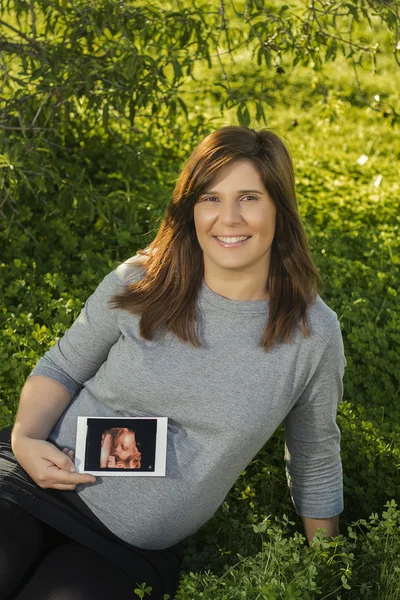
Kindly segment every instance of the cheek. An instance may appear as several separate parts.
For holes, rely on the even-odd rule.
[[[263,229],[264,231],[269,232],[273,232],[275,229],[276,218],[276,214],[274,210],[268,208],[263,211],[260,214],[258,219],[259,227]]]
[[[216,210],[211,207],[206,207],[208,208],[207,212],[200,209],[194,212],[194,222],[196,231],[201,233],[212,225],[217,215]]]
[[[203,225],[203,221],[204,221],[201,213],[195,211],[194,216],[194,222],[196,231],[198,232],[202,229]]]

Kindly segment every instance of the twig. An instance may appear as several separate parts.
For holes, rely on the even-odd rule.
[[[18,221],[17,223],[28,235],[36,244],[39,244],[39,242],[36,238],[22,223]]]
[[[4,50],[9,53],[13,51],[27,55],[31,56],[39,61],[41,59],[41,55],[39,52],[35,51],[27,44],[18,43],[5,41],[1,40],[0,43],[0,50]]]
[[[227,41],[229,46],[229,40],[227,32],[225,28],[226,24],[224,11],[225,9],[224,5],[223,0],[219,0],[221,1],[221,8],[220,12],[221,16],[221,23],[218,37],[215,44],[216,50],[216,55],[222,71],[224,81],[226,81],[228,88],[229,95],[231,95],[232,91],[230,86],[229,79],[220,55],[218,45],[223,31],[225,30],[226,34]]]
[[[35,39],[36,36],[36,17],[34,9],[34,0],[30,0],[30,6],[32,21],[32,34]]]
[[[4,79],[2,85],[0,94],[1,93],[3,93],[5,87],[8,79],[8,71],[6,62],[4,58],[3,53],[0,53],[0,59],[2,63],[3,67],[4,75]]]
[[[232,50],[229,35],[229,30],[227,24],[227,22],[225,16],[225,7],[224,0],[220,0],[221,8],[220,7],[221,21],[221,25],[220,29],[225,31],[228,48],[228,51],[231,52]]]
[[[33,127],[35,122],[37,119],[44,105],[48,100],[51,96],[51,94],[50,92],[44,100],[43,100],[38,109],[35,115],[31,124],[31,127]]]
[[[400,50],[400,40],[399,21],[400,17],[399,12],[399,1],[397,0],[396,3],[396,30],[394,56],[397,63],[400,67],[400,59],[397,54]]]
[[[354,71],[355,78],[357,83],[359,93],[360,93],[364,100],[364,101],[368,107],[374,111],[379,112],[380,112],[380,110],[372,105],[369,101],[367,96],[363,91],[361,87],[361,84],[358,76],[357,65],[356,60],[355,62],[354,58],[352,54],[350,57]],[[353,17],[349,32],[350,38],[350,40],[352,36],[352,32],[354,21],[354,15]]]
[[[33,39],[14,27],[8,23],[0,19],[0,25],[2,25],[5,27],[10,29],[20,36],[20,37],[24,39],[30,44],[31,44],[40,50],[41,50],[41,48],[39,44]]]
[[[8,126],[0,124],[0,128],[7,130],[28,131],[36,131],[34,132],[41,131],[50,131],[55,132],[55,129],[51,128],[38,127],[26,126],[16,127]]]
[[[364,51],[371,53],[370,48],[367,48],[338,36],[333,35],[326,32],[323,28],[317,16],[317,11],[315,7],[315,0],[311,0],[311,7],[314,18],[318,26],[320,32],[325,36],[339,41],[343,43]]]

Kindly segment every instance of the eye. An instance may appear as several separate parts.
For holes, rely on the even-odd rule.
[[[209,201],[216,200],[214,199],[218,200],[218,198],[214,197],[207,197],[203,199],[204,202]],[[241,199],[247,199],[249,198],[253,200],[258,200],[258,198],[254,196],[246,196]]]
[[[253,196],[246,196],[243,198],[249,198],[254,200],[258,200],[258,198]]]

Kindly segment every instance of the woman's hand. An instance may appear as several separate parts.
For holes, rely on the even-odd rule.
[[[44,489],[49,488],[64,490],[74,490],[78,484],[83,484],[97,481],[93,475],[76,473],[76,469],[68,453],[74,453],[65,449],[63,451],[59,450],[51,443],[43,440],[30,438],[25,436],[19,436],[12,442],[12,450],[19,463],[22,467],[35,482],[38,486]]]

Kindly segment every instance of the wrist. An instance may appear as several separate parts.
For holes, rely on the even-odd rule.
[[[18,450],[25,441],[29,439],[34,439],[21,431],[14,431],[14,428],[11,434],[11,448],[14,454],[15,455]]]

